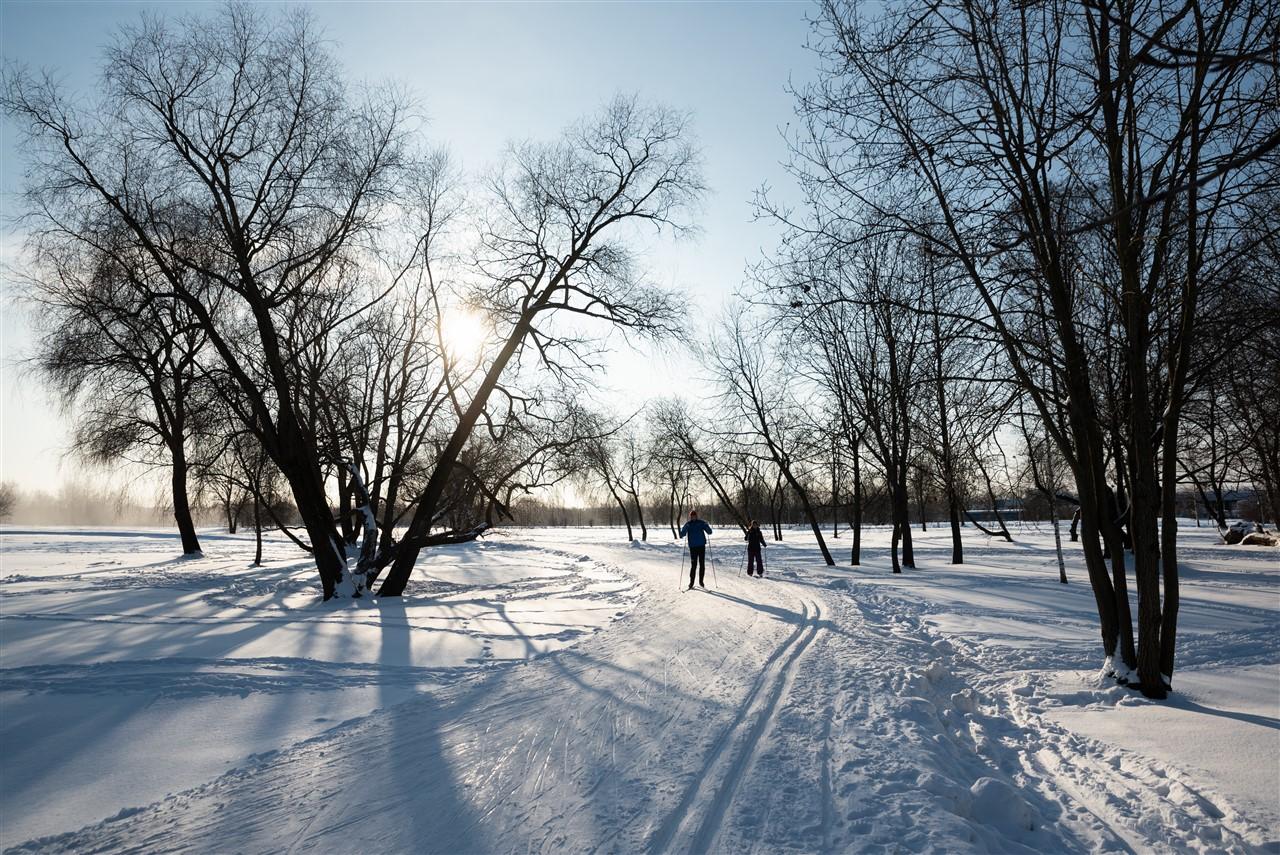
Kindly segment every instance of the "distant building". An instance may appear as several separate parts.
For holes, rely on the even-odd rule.
[[[1240,518],[1245,514],[1257,508],[1258,494],[1256,490],[1249,488],[1236,490],[1227,490],[1222,493],[1222,504],[1226,518]],[[1218,492],[1210,490],[1205,492],[1203,499],[1196,493],[1197,509],[1200,515],[1212,517],[1216,512]]]

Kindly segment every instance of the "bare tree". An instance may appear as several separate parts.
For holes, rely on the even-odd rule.
[[[200,366],[206,338],[197,320],[182,302],[154,294],[164,289],[147,257],[115,246],[107,253],[82,244],[43,246],[30,279],[32,313],[40,333],[31,362],[74,419],[73,451],[89,461],[116,467],[125,461],[169,468],[170,497],[184,555],[200,554],[189,494],[189,452],[193,437],[208,429],[206,414],[212,393]]]
[[[440,452],[379,594],[387,597],[402,594],[420,549],[431,544],[444,490],[467,440],[513,361],[531,351],[550,372],[562,374],[591,365],[588,341],[564,328],[570,320],[645,334],[663,334],[673,327],[676,306],[669,294],[646,283],[628,246],[628,234],[639,226],[682,233],[690,228],[684,218],[703,190],[697,153],[689,140],[684,117],[666,109],[644,106],[635,98],[617,97],[597,116],[572,127],[556,144],[526,144],[513,149],[507,165],[491,182],[491,197],[477,261],[479,276],[471,298],[501,324],[500,345],[462,410],[451,436]]]
[[[708,355],[715,382],[722,390],[721,399],[731,425],[736,427],[739,441],[756,448],[759,455],[771,461],[798,498],[825,562],[830,566],[835,563],[826,544],[819,519],[808,489],[802,481],[808,458],[814,454],[812,436],[807,434],[798,404],[789,397],[787,384],[780,382],[772,392],[766,391],[766,378],[782,376],[782,372],[767,358],[763,344],[755,333],[747,329],[741,310],[729,314],[719,335],[713,339]]]
[[[286,335],[301,304],[349,288],[348,273],[390,216],[405,176],[418,165],[409,148],[404,100],[386,91],[351,92],[305,13],[272,16],[248,5],[231,5],[208,18],[154,19],[123,30],[108,49],[100,102],[81,110],[50,81],[22,73],[6,75],[4,106],[25,127],[31,160],[26,196],[34,246],[49,249],[87,245],[120,261],[144,255],[155,279],[146,280],[148,294],[180,302],[195,320],[231,382],[240,417],[288,481],[310,542],[326,599],[334,595],[347,567],[344,544],[330,512],[315,425],[308,422],[294,368],[297,359],[326,329],[295,330],[301,338]],[[347,315],[329,316],[337,324],[361,307],[355,304]]]
[[[671,463],[672,471],[681,473],[678,477],[683,488],[678,496],[673,496],[673,504],[687,504],[686,498],[694,485],[694,479],[705,483],[721,506],[733,517],[735,523],[745,531],[749,522],[739,504],[734,501],[728,463],[731,455],[722,438],[708,433],[696,423],[686,404],[678,400],[662,400],[653,404],[651,422],[655,443]]]
[[[1163,698],[1171,679],[1177,614],[1176,448],[1203,282],[1221,248],[1208,238],[1266,173],[1265,159],[1280,143],[1275,111],[1266,98],[1277,69],[1268,58],[1268,4],[1245,2],[1032,4],[903,3],[865,21],[854,4],[827,0],[818,26],[825,73],[800,96],[808,141],[797,147],[806,179],[857,206],[870,207],[957,264],[983,303],[985,323],[1000,341],[1012,371],[1072,470],[1080,496],[1086,562],[1098,607],[1104,651],[1111,662],[1125,622],[1124,560],[1115,518],[1108,510],[1108,463],[1128,488],[1125,520],[1131,533],[1141,632],[1135,656],[1121,650],[1126,665],[1136,665],[1143,693]],[[1107,331],[1122,369],[1123,423],[1115,438],[1106,435],[1088,356],[1096,329],[1079,309],[1092,300],[1117,325]],[[1047,307],[1054,346],[1036,352],[1017,329],[1036,306]],[[1098,534],[1107,539],[1117,573],[1108,578]],[[1060,381],[1047,387],[1037,375],[1047,365]],[[1066,401],[1068,431],[1061,430],[1059,392]],[[924,198],[933,209],[901,204]],[[1081,254],[1082,240],[1097,252]]]
[[[12,482],[5,481],[0,483],[0,520],[8,519],[12,514],[18,500],[18,490]]]

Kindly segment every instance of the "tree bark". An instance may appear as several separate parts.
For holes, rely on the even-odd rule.
[[[641,540],[647,543],[647,526],[644,518],[642,506],[637,492],[634,496],[634,502],[637,515],[637,520],[642,532]]]
[[[255,557],[253,562],[253,566],[261,566],[262,562],[262,529],[260,511],[260,502],[257,494],[255,490],[253,501],[253,507],[255,538]]]
[[[852,514],[853,514],[852,529],[851,566],[860,566],[861,533],[863,508],[862,485],[860,474],[860,444],[855,437],[853,452],[854,478]]]
[[[179,530],[184,555],[200,554],[201,550],[190,508],[187,491],[188,467],[184,451],[179,443],[172,451],[171,486],[175,520]]]

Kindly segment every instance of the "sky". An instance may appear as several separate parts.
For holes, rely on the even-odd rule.
[[[793,117],[793,99],[786,87],[811,77],[815,59],[805,46],[813,7],[805,2],[536,2],[520,3],[333,2],[308,4],[352,80],[395,81],[416,95],[426,110],[429,141],[446,147],[466,172],[478,173],[499,160],[508,141],[553,138],[561,129],[622,91],[689,112],[703,153],[709,194],[697,219],[701,234],[681,244],[655,243],[646,257],[654,279],[687,295],[688,336],[696,339],[742,284],[745,267],[776,242],[775,228],[753,220],[752,195],[763,183],[786,192],[784,130]],[[93,94],[103,50],[117,28],[146,12],[170,15],[213,11],[209,3],[23,2],[0,0],[0,52],[6,62],[54,71],[70,91]],[[21,362],[32,340],[5,267],[0,268],[5,280],[0,327],[0,477],[25,489],[55,490],[59,484],[85,476],[79,463],[66,458],[67,421]],[[598,385],[601,400],[635,402],[661,395],[705,396],[694,365],[679,344],[614,352]],[[13,225],[24,168],[11,123],[0,122],[0,250],[4,265],[13,265],[21,237]]]

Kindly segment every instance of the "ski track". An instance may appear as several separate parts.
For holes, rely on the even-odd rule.
[[[681,801],[652,836],[647,847],[649,852],[660,853],[676,848],[699,852],[711,850],[727,809],[759,746],[762,734],[772,720],[780,697],[789,685],[796,661],[812,641],[818,630],[819,606],[813,601],[802,606],[801,620],[789,637],[770,654],[762,671],[731,721],[714,744],[701,772],[690,782]],[[718,782],[708,804],[704,792],[711,782]],[[689,845],[674,847],[674,842],[691,835]],[[765,698],[757,700],[764,688]],[[705,802],[695,810],[695,802]]]
[[[636,608],[607,631],[528,663],[454,679],[424,695],[251,761],[211,782],[76,831],[22,843],[13,852],[394,851],[483,852],[789,852],[834,851],[1056,852],[1063,851],[1274,852],[1274,831],[1259,827],[1175,768],[1077,735],[1044,717],[1047,675],[1034,670],[1011,671],[1009,651],[942,632],[930,620],[928,603],[891,594],[850,574],[829,585],[830,576],[786,567],[759,581],[732,574],[738,554],[731,551],[720,591],[673,594],[669,584],[677,551],[592,546],[600,560],[625,567],[646,591]],[[121,678],[109,667],[16,670],[10,676],[31,682]],[[1215,636],[1185,641],[1185,658],[1210,662]],[[1264,661],[1280,650],[1272,632],[1250,631]],[[285,660],[254,662],[269,685],[270,670],[306,667]],[[375,668],[351,667],[351,681],[383,680]],[[428,669],[408,669],[392,679],[432,680]],[[216,675],[193,691],[220,691]]]

